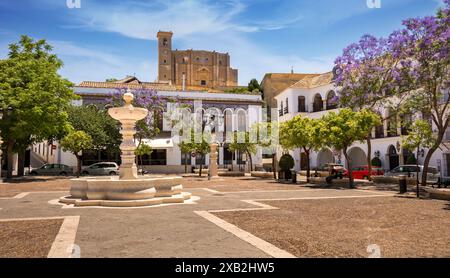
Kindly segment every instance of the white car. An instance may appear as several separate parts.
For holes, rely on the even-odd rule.
[[[417,170],[417,166],[415,165],[403,165],[397,167],[390,171],[386,173],[385,172],[385,176],[396,177],[403,175],[414,178],[416,177]],[[440,177],[440,174],[437,168],[433,167],[428,167],[427,178],[427,182],[437,182]],[[419,165],[419,179],[421,180],[423,172],[424,167],[423,165]]]
[[[96,163],[82,169],[82,175],[89,175],[96,176],[107,175],[114,176],[119,174],[119,166],[114,162],[99,162],[101,163]]]

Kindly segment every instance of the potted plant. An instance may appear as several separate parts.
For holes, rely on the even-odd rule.
[[[294,168],[295,164],[294,160],[292,156],[288,154],[284,154],[280,159],[279,164],[280,171],[279,173],[279,177],[280,181],[282,179],[288,180],[292,179],[292,171],[290,171]]]

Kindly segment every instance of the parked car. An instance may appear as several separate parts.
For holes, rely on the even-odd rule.
[[[82,175],[94,175],[92,176],[109,175],[113,176],[119,174],[119,166],[114,162],[103,162],[99,163],[96,163],[91,165],[87,167],[83,167],[82,170]]]
[[[36,169],[33,169],[30,173],[30,175],[43,175],[47,176],[58,175],[63,176],[72,175],[73,173],[73,167],[67,166],[69,165],[59,164],[46,164]]]
[[[403,165],[397,167],[390,171],[385,174],[385,176],[393,177],[397,177],[401,175],[405,175],[411,177],[416,177],[417,170],[417,166],[415,165]],[[440,177],[440,174],[437,168],[433,167],[428,167],[427,180],[429,182],[437,182]],[[424,167],[423,165],[419,165],[419,179],[421,180]]]
[[[368,166],[360,166],[352,168],[353,179],[368,179],[369,175],[369,171]],[[371,176],[383,176],[384,174],[384,170],[381,168],[372,166],[372,172]],[[344,174],[345,177],[348,177],[348,171],[346,170]]]
[[[342,179],[346,171],[347,171],[343,165],[339,164],[331,163],[329,163],[322,167],[323,171],[326,171],[331,174],[336,176],[338,178]]]

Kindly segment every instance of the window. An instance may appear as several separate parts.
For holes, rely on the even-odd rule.
[[[279,113],[279,116],[283,116],[284,108],[283,101],[281,101]]]
[[[201,86],[206,86],[206,84],[207,84],[205,80],[201,80]]]
[[[181,156],[181,165],[191,165],[192,158],[190,153],[182,153]]]
[[[306,100],[304,96],[299,96],[298,99],[298,112],[306,112]]]
[[[168,44],[168,42],[167,38],[164,38],[163,41],[163,46],[167,46]]]
[[[317,94],[314,99],[313,108],[313,112],[318,112],[323,110],[323,103],[322,98],[320,94]]]
[[[328,92],[326,105],[327,110],[337,109],[337,97],[335,92],[333,91],[329,91],[331,92]]]
[[[167,60],[164,60],[164,64],[168,63],[167,62]]]
[[[148,155],[146,155],[142,156],[142,161],[143,165],[167,165],[167,151],[164,149],[156,149],[155,151],[154,149],[150,156]]]
[[[284,114],[288,114],[289,112],[289,102],[287,97],[286,99],[286,106],[284,112]]]

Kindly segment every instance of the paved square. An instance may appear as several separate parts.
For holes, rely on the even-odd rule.
[[[67,194],[66,180],[35,183],[32,192],[28,193],[29,185],[15,184],[1,185],[3,194],[14,196],[0,199],[0,220],[12,219],[62,217],[66,219],[80,218],[55,234],[52,229],[48,229],[48,236],[52,237],[53,245],[58,243],[60,253],[50,252],[48,256],[67,256],[66,249],[71,248],[71,237],[79,248],[80,257],[161,257],[196,258],[200,257],[229,258],[291,257],[295,256],[328,257],[369,256],[367,244],[378,244],[381,248],[381,255],[422,257],[437,256],[449,256],[449,211],[447,202],[396,198],[394,192],[367,190],[318,189],[295,185],[280,185],[274,182],[246,177],[208,180],[196,178],[183,178],[185,190],[198,198],[193,203],[141,208],[76,208],[56,204],[55,200]],[[41,254],[49,252],[48,244],[41,246]],[[0,235],[6,231],[1,228]],[[41,192],[35,188],[40,186]]]

